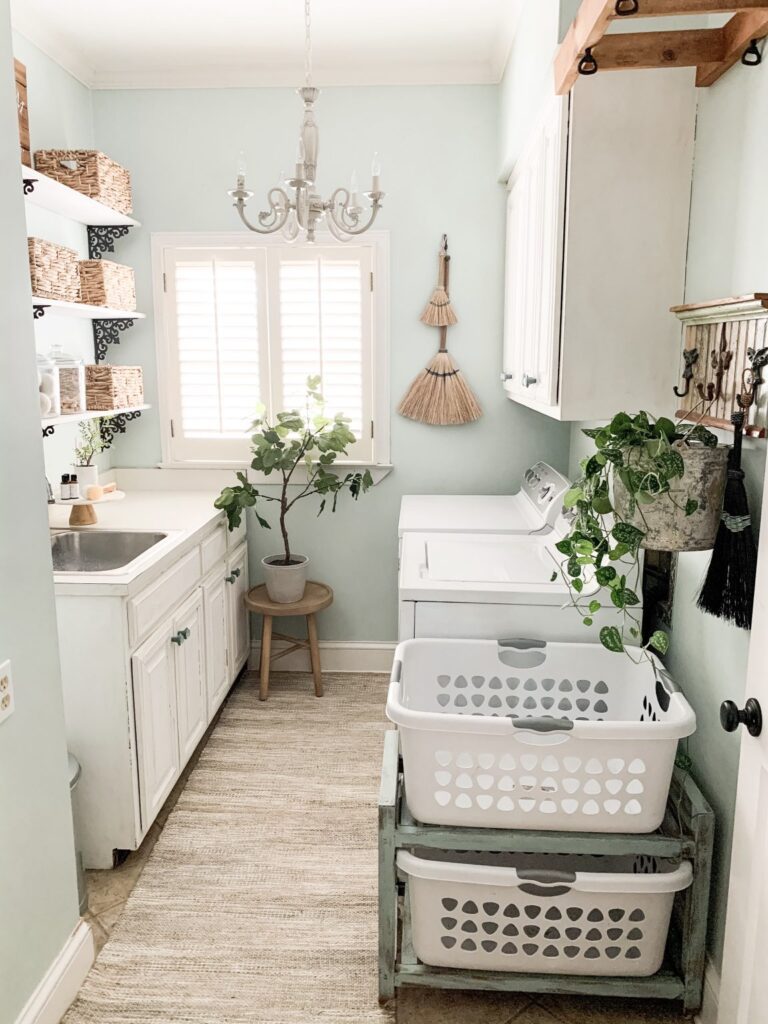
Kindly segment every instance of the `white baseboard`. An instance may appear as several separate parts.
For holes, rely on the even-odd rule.
[[[319,645],[322,668],[324,672],[349,672],[358,673],[381,672],[387,673],[391,671],[396,642],[366,642],[320,641]],[[275,661],[273,667],[273,671],[310,671],[309,651],[298,650]],[[260,643],[253,642],[249,662],[249,669],[258,670],[260,655]],[[282,641],[275,641],[272,651],[278,651],[290,645]]]
[[[711,960],[707,958],[704,981],[703,1003],[701,1010],[695,1019],[695,1024],[718,1024],[718,1012],[720,981],[719,972]]]
[[[95,951],[92,930],[86,921],[80,920],[78,924],[17,1019],[16,1024],[58,1024],[74,1000],[94,961]]]

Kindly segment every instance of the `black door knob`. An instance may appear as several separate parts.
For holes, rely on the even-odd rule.
[[[724,731],[731,732],[736,730],[739,725],[745,725],[750,735],[756,737],[761,734],[763,722],[760,703],[754,698],[749,698],[746,702],[743,710],[739,709],[734,701],[726,701],[721,704],[720,713],[720,721]]]

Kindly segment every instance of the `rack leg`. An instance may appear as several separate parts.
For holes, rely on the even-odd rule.
[[[395,993],[394,976],[397,936],[397,886],[395,866],[394,815],[393,809],[380,806],[379,811],[379,950],[379,1002],[383,1003],[393,998]]]
[[[693,819],[695,850],[693,861],[693,882],[688,892],[683,924],[682,945],[682,963],[684,986],[684,1011],[688,1014],[693,1014],[701,1008],[703,995],[706,941],[710,894],[714,831],[711,815],[701,815]]]

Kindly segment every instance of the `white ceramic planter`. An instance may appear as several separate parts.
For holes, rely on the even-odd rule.
[[[272,555],[261,559],[268,596],[274,602],[282,604],[288,604],[300,601],[304,594],[307,577],[308,558],[303,555],[295,554],[291,557],[297,563],[287,566],[273,563],[282,559],[283,555]]]
[[[98,483],[98,467],[94,465],[88,466],[78,466],[72,465],[71,472],[77,476],[81,492],[84,497],[85,488]]]

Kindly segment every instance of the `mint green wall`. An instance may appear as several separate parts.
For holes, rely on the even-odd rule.
[[[314,506],[297,507],[292,526],[292,544],[312,558],[312,574],[331,583],[337,594],[334,606],[320,617],[323,638],[359,641],[392,640],[396,635],[396,522],[403,492],[502,492],[514,487],[527,463],[542,457],[563,468],[567,459],[568,429],[506,400],[499,385],[503,306],[504,192],[498,179],[498,90],[494,87],[337,88],[324,90],[318,102],[321,191],[346,182],[353,167],[366,176],[373,150],[380,151],[387,199],[379,225],[391,232],[391,390],[393,407],[436,348],[436,332],[419,323],[418,316],[434,284],[439,236],[447,231],[452,255],[452,292],[461,322],[451,331],[450,348],[485,409],[477,424],[450,428],[425,427],[392,414],[392,473],[358,503],[343,500],[335,517],[316,518]],[[151,313],[150,232],[237,230],[239,222],[227,196],[239,148],[248,158],[250,187],[261,196],[293,156],[301,104],[291,89],[263,89],[176,91],[104,91],[93,93],[97,145],[132,171],[137,216],[144,225],[120,246],[118,257],[136,268],[140,309]],[[161,458],[157,413],[152,411],[135,424],[116,449],[115,464],[148,467]],[[148,402],[157,399],[152,317],[131,329],[114,360],[144,364]],[[276,536],[256,530],[251,536],[254,577],[260,557],[276,549]]]
[[[27,73],[31,144],[32,150],[56,148],[94,148],[92,101],[91,92],[20,34],[13,33],[14,55],[26,65]],[[71,354],[88,362],[93,362],[93,337],[90,322],[76,318],[48,316],[36,322],[35,337],[37,351],[45,355],[54,343],[61,344]],[[82,258],[88,258],[86,227],[30,204],[27,208],[27,235],[43,238],[76,250]],[[60,479],[61,473],[70,471],[77,430],[76,423],[57,427],[53,436],[46,438],[44,446],[46,473],[53,484]],[[109,465],[109,452],[98,459],[103,469]]]
[[[765,290],[768,279],[768,193],[764,185],[768,148],[764,127],[768,113],[768,65],[748,69],[737,64],[713,87],[699,91],[686,292],[687,303]],[[697,778],[718,813],[719,832],[711,949],[720,963],[727,891],[727,878],[740,737],[723,733],[718,722],[718,707],[725,698],[743,702],[749,634],[696,611],[693,603],[708,562],[707,554],[686,554],[679,559],[670,665],[696,706],[699,728],[690,745]],[[758,524],[765,466],[765,442],[747,442],[743,460],[753,521]]]
[[[4,500],[0,541],[0,662],[11,658],[16,701],[16,712],[0,725],[0,1024],[13,1024],[79,921],[51,563],[43,479],[44,469],[38,407],[29,282],[26,267],[24,207],[19,180],[16,113],[8,2],[0,0],[0,187],[0,221],[3,230],[0,251],[0,307],[3,311],[4,338],[0,350],[0,461],[3,477],[22,500]]]
[[[699,91],[685,302],[693,302],[765,290],[768,273],[768,194],[765,188],[765,169],[768,158],[768,143],[762,128],[768,116],[768,67],[746,68],[736,64],[715,86]],[[740,737],[724,733],[718,722],[719,706],[723,699],[744,700],[749,634],[697,610],[695,601],[710,560],[710,553],[688,553],[679,555],[673,615],[672,642],[667,662],[697,712],[697,731],[688,744],[697,780],[716,811],[718,825],[709,949],[718,968],[721,962]],[[743,461],[753,522],[759,526],[765,461],[765,441],[746,440]],[[587,443],[579,429],[586,424],[573,425],[570,470],[576,472],[579,459],[587,452]],[[670,407],[655,413],[673,413],[675,407],[670,393]],[[723,432],[722,441],[727,444],[731,438]]]

